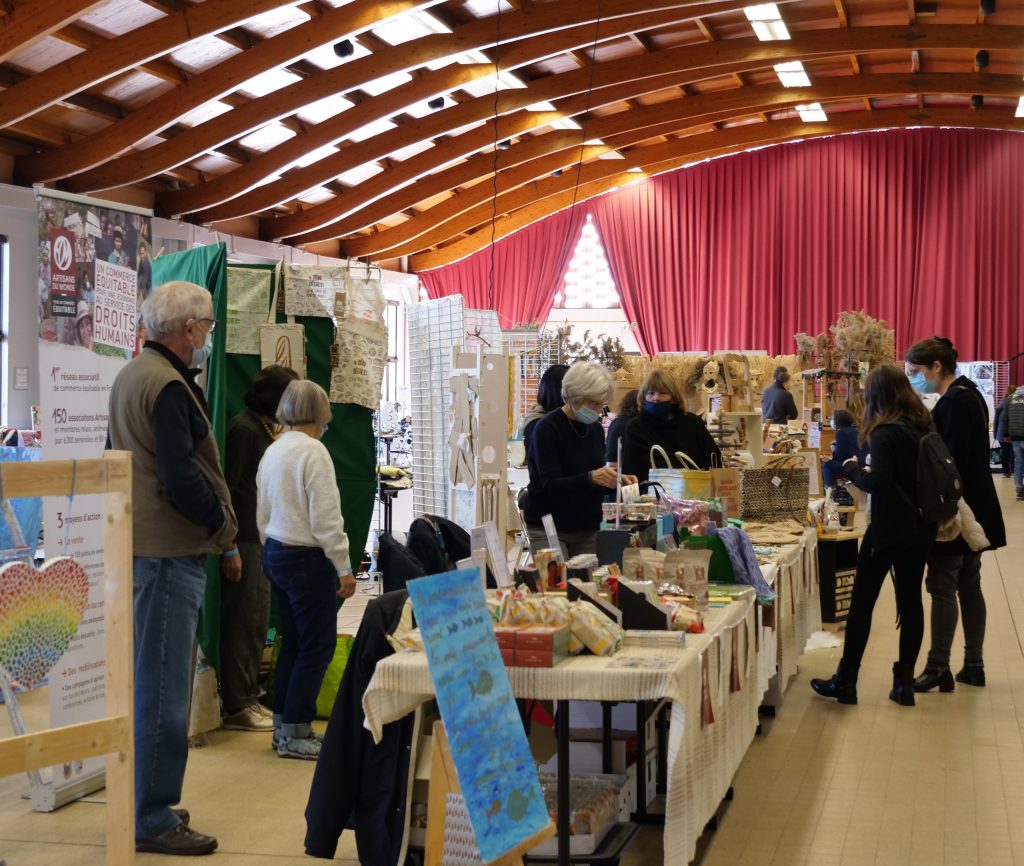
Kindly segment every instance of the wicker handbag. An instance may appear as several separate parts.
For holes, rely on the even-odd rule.
[[[795,468],[791,466],[792,458],[784,458],[774,463],[757,469],[746,469],[741,472],[740,491],[740,518],[744,520],[755,520],[763,522],[772,522],[793,518],[803,523],[808,505],[809,491],[809,471],[805,468]]]

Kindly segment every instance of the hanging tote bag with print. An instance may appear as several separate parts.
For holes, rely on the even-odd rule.
[[[648,480],[661,484],[670,499],[711,499],[711,471],[701,470],[691,458],[682,452],[675,452],[676,458],[688,468],[675,468],[662,446],[653,445],[650,452],[651,467]],[[660,455],[666,467],[658,467],[655,454]]]

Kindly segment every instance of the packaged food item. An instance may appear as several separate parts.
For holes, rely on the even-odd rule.
[[[496,638],[499,648],[504,649],[514,649],[516,644],[516,636],[519,630],[516,626],[503,626],[499,625],[494,628]]]
[[[624,634],[622,629],[590,603],[582,601],[573,603],[570,607],[570,623],[572,634],[580,643],[596,655],[611,655],[621,646]]]

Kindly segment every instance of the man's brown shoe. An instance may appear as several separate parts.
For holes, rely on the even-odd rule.
[[[181,856],[195,856],[212,854],[217,847],[217,840],[213,837],[196,832],[184,824],[180,824],[175,827],[155,837],[149,838],[137,838],[135,842],[136,851]]]

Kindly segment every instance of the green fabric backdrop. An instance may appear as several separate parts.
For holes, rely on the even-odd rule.
[[[347,535],[350,543],[353,571],[358,566],[365,548],[376,495],[376,455],[371,409],[350,404],[332,404],[332,422],[323,440],[333,459]],[[214,331],[214,351],[207,369],[207,393],[214,432],[223,453],[226,422],[244,408],[243,397],[249,383],[262,366],[258,356],[225,354],[226,327],[222,326]],[[224,242],[179,253],[161,256],[153,262],[153,285],[172,280],[187,280],[208,288],[214,294],[214,316],[221,324],[226,321],[227,250]],[[206,593],[199,617],[198,638],[204,654],[213,667],[219,671],[219,617],[220,595],[219,561],[212,557],[208,560]],[[297,318],[305,328],[308,378],[330,391],[329,348],[333,341],[332,320],[320,318]],[[273,270],[272,265],[235,265],[231,267]]]

